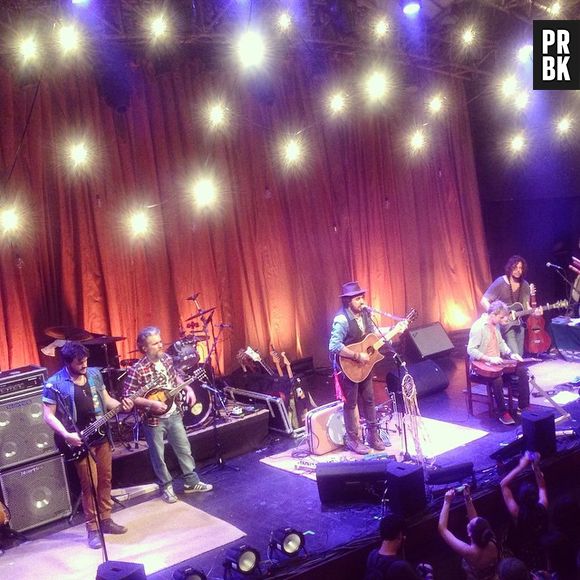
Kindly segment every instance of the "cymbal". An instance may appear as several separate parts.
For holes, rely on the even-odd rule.
[[[83,329],[69,326],[53,326],[45,329],[43,333],[52,338],[64,340],[79,341],[84,341],[93,337],[93,334]]]
[[[97,336],[83,341],[83,345],[95,346],[107,344],[127,339],[126,337],[118,336]]]
[[[137,358],[130,358],[126,359],[122,359],[120,362],[120,365],[123,366],[131,366],[137,362],[138,362],[139,359]],[[140,352],[138,351],[132,351],[135,352]]]
[[[199,312],[189,317],[185,320],[186,322],[195,319],[199,317],[202,317],[211,313],[216,310],[216,307],[213,307],[206,309]]]

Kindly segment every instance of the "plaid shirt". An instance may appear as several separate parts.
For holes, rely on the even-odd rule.
[[[130,368],[124,383],[124,392],[125,396],[129,396],[148,384],[154,385],[161,375],[155,368],[155,363],[151,361],[148,357],[144,356]],[[178,384],[176,371],[175,371],[172,358],[164,352],[160,360],[166,370],[169,379],[168,383],[164,381],[160,386],[163,388],[175,388]],[[153,415],[146,414],[147,424],[153,427],[159,425],[159,418]]]

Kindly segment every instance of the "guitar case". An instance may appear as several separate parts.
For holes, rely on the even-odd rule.
[[[307,440],[310,453],[317,455],[323,455],[335,450],[343,445],[345,432],[343,414],[343,405],[342,401],[335,401],[309,411],[306,415],[306,420]]]

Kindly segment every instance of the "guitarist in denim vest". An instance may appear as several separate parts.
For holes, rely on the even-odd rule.
[[[101,373],[97,368],[88,367],[88,350],[80,342],[68,342],[61,348],[61,357],[65,366],[46,381],[43,391],[43,419],[69,447],[76,448],[85,445],[78,434],[97,418],[109,410],[118,407],[121,403],[111,397],[106,390]],[[90,453],[73,462],[80,481],[82,506],[85,515],[89,548],[99,549],[102,545],[98,530],[97,509],[101,523],[101,532],[112,534],[124,534],[128,529],[112,521],[111,516],[113,502],[111,496],[112,462],[112,440],[107,427],[106,434],[90,443]],[[124,399],[121,407],[126,411],[130,411],[133,406],[132,400]],[[92,472],[95,486],[97,507],[94,503],[90,471]],[[76,427],[70,424],[69,416],[74,422]]]
[[[365,308],[364,297],[366,290],[361,289],[358,282],[348,282],[343,285],[340,297],[342,301],[342,308],[334,317],[329,344],[329,351],[334,365],[335,375],[340,377],[340,385],[344,399],[344,417],[346,433],[345,446],[356,453],[363,455],[370,452],[369,446],[378,451],[383,451],[386,447],[379,435],[377,421],[372,380],[370,375],[364,380],[358,383],[352,381],[342,373],[337,359],[339,355],[363,363],[369,361],[369,355],[365,352],[355,352],[347,346],[360,341],[367,335],[377,329],[369,313]],[[368,432],[368,446],[363,443],[359,433],[359,423],[357,413],[357,403],[360,397],[361,402],[360,409],[367,422]]]

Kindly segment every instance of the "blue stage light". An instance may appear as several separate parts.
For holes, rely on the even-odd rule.
[[[421,2],[417,0],[401,0],[401,4],[404,14],[410,17],[414,16],[420,12],[421,6]]]

